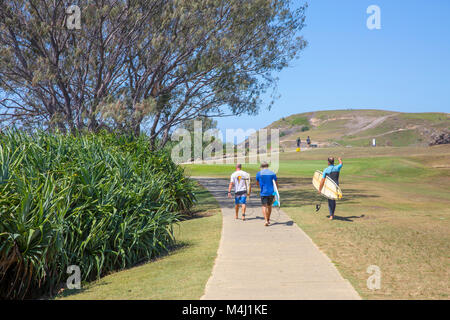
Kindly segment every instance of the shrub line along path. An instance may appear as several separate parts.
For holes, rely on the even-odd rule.
[[[212,273],[207,283],[202,299],[218,300],[223,299],[352,299],[361,299],[358,294],[348,281],[341,276],[331,261],[293,221],[282,210],[274,209],[272,213],[271,225],[265,228],[261,211],[258,193],[252,193],[247,210],[247,221],[235,220],[234,215],[234,199],[227,199],[227,188],[229,180],[217,178],[193,177],[201,184],[208,189],[220,204],[223,216],[223,228],[218,253]],[[327,219],[324,223],[330,223]]]

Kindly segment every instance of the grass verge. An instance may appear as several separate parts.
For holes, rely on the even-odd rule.
[[[92,300],[97,299],[101,300],[106,299],[152,299],[156,300],[169,299],[199,299],[203,294],[206,283],[210,275],[216,256],[221,235],[222,221],[219,205],[206,189],[198,185],[196,191],[198,202],[194,209],[194,217],[180,222],[175,228],[176,247],[167,255],[153,261],[119,272],[114,273],[104,277],[97,281],[83,285],[81,292],[76,293],[72,290],[67,290],[57,298],[64,299],[85,299]]]

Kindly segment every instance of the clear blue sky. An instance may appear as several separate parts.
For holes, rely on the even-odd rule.
[[[269,112],[264,107],[258,116],[246,116],[218,119],[218,126],[224,133],[226,128],[259,129],[284,116],[317,110],[360,108],[382,109],[409,112],[450,112],[450,0],[421,1],[417,0],[347,0],[343,1],[329,0],[311,0],[306,15],[306,26],[301,33],[310,44],[300,55],[300,59],[293,61],[291,67],[279,73],[278,92],[281,96]],[[366,12],[367,7],[373,4],[381,8],[381,30],[369,30],[366,26],[366,21],[369,16]]]

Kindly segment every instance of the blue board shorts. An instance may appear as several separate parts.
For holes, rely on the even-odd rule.
[[[241,204],[246,204],[247,194],[246,192],[241,193],[239,192],[240,193],[235,193],[235,203],[236,205]]]

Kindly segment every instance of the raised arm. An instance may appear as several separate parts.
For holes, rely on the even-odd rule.
[[[339,170],[340,170],[340,169],[343,165],[342,159],[340,157],[338,158],[339,164],[338,166],[337,166]]]

